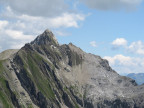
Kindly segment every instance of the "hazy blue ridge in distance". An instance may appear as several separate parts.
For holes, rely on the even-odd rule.
[[[129,77],[133,79],[140,85],[144,83],[144,73],[140,73],[134,74],[136,73],[131,73],[126,76]]]

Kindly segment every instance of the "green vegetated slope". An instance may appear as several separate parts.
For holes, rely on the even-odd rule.
[[[47,63],[46,60],[44,60],[41,56],[34,52],[30,52],[32,51],[28,52],[26,55],[26,53],[22,53],[25,55],[21,57],[24,59],[22,59],[24,64],[24,70],[28,76],[34,83],[39,90],[49,99],[51,100],[55,99],[55,96],[51,88],[52,85],[50,85],[50,80],[52,80],[52,78],[48,77],[47,76],[48,73],[47,72],[45,73],[42,72],[40,68],[40,66],[43,70],[44,66],[43,68],[43,63]],[[52,66],[52,64],[51,67],[49,67],[51,70]],[[27,71],[29,70],[30,72]],[[44,71],[46,71],[45,69]],[[49,69],[49,73],[50,71]]]
[[[59,60],[61,59],[61,55],[60,52],[52,52],[50,46],[43,46],[37,47],[41,50],[44,50],[49,57],[50,57],[51,61],[49,61],[36,51],[31,50],[30,46],[28,45],[27,45],[19,51],[14,59],[14,61],[20,69],[20,72],[18,73],[16,72],[19,79],[24,89],[27,91],[35,105],[39,106],[37,107],[45,108],[49,106],[54,107],[61,107],[59,103],[63,103],[67,105],[67,106],[76,107],[78,108],[79,105],[77,105],[76,99],[72,96],[69,90],[65,90],[65,85],[60,82],[57,78],[55,74],[55,69],[58,68]]]
[[[14,103],[15,104],[16,104],[16,100],[15,103],[13,99],[15,98],[16,99],[15,95],[10,89],[8,82],[5,77],[4,72],[5,74],[5,70],[3,64],[4,60],[0,60],[0,99],[1,107],[4,108],[12,108]]]
[[[39,106],[43,105],[45,108],[47,103],[46,101],[47,99],[51,102],[57,101],[55,99],[54,91],[53,93],[52,87],[53,89],[55,85],[53,82],[53,77],[50,75],[53,70],[52,69],[52,64],[48,65],[48,62],[41,57],[40,55],[35,52],[28,50],[25,53],[25,50],[21,50],[18,54],[15,60],[16,60],[16,62],[20,63],[20,67],[21,69],[19,74],[17,73],[18,76],[22,84],[22,85],[27,91],[33,100],[35,104]],[[41,100],[38,98],[42,98],[43,100],[43,102],[42,103],[38,102]],[[47,68],[48,67],[49,67],[49,71]],[[41,97],[39,96],[40,94],[41,96]],[[45,63],[46,65],[44,65]],[[47,65],[47,67],[46,66]]]

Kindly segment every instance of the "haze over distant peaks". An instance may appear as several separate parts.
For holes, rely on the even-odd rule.
[[[133,79],[140,85],[144,83],[144,73],[136,73],[138,74],[134,73],[131,73],[126,76],[129,77]]]

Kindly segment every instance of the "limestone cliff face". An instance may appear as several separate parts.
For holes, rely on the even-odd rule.
[[[1,59],[0,62],[0,107],[5,108],[41,108],[144,108],[144,85],[138,86],[135,81],[129,78],[118,75],[109,65],[107,61],[98,56],[91,54],[86,53],[79,48],[75,46],[71,43],[67,45],[59,45],[52,32],[47,29],[45,32],[38,36],[35,40],[30,43],[25,45],[24,47],[17,51],[13,51],[10,56],[5,56],[5,59]],[[1,55],[0,53],[0,58],[2,58]]]

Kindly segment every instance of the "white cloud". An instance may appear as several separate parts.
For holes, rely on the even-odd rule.
[[[61,36],[69,36],[71,34],[65,31],[59,30],[57,30],[55,31],[56,35]]]
[[[137,6],[144,0],[79,0],[84,3],[89,7],[94,9],[105,10],[120,10],[121,9],[132,10],[136,8],[136,6]]]
[[[24,44],[33,40],[34,38],[34,36],[32,35],[28,35],[23,32],[19,30],[16,30],[12,29],[13,24],[12,26],[8,21],[1,21],[0,19],[1,26],[2,24],[0,31],[0,44],[1,48],[0,46],[0,51],[12,48],[16,49],[21,48]]]
[[[26,14],[32,16],[39,16],[50,17],[57,16],[61,15],[61,13],[69,11],[68,6],[69,5],[65,3],[65,0],[40,0],[42,1],[36,0],[0,0],[1,3],[3,3],[3,5],[7,5],[8,6],[14,11],[20,14],[23,13],[21,14]]]
[[[138,41],[132,42],[132,43],[128,45],[127,43],[128,43],[126,39],[122,38],[118,38],[111,43],[113,45],[112,48],[113,49],[117,49],[121,47],[125,49],[127,52],[135,54],[144,55],[144,43],[142,41]]]
[[[117,47],[118,46],[123,46],[127,45],[127,40],[123,38],[118,38],[112,42],[112,45]]]
[[[63,15],[52,19],[49,19],[50,24],[54,27],[56,28],[61,27],[76,27],[77,29],[78,25],[77,22],[78,20],[82,21],[86,18],[85,17],[84,15],[76,14],[72,14],[64,13]]]
[[[128,51],[134,53],[142,55],[144,55],[144,43],[142,41],[138,41],[136,42],[132,42],[127,48]]]
[[[62,14],[63,13],[72,11],[74,9],[70,9],[70,5],[67,3],[73,4],[73,8],[76,9],[77,9],[77,5],[81,2],[85,4],[90,8],[102,10],[117,10],[124,9],[129,10],[134,9],[144,0],[76,0],[72,1],[68,0],[40,0],[42,1],[36,0],[0,0],[0,3],[3,4],[10,6],[12,10],[16,12],[22,14],[20,13],[26,14],[32,16],[40,16],[49,17],[58,16]]]
[[[80,14],[72,14],[66,13],[63,15],[58,17],[52,18],[35,17],[26,15],[23,15],[19,16],[15,14],[10,14],[12,15],[11,18],[15,17],[14,18],[15,22],[1,21],[0,19],[0,46],[1,46],[3,50],[11,48],[18,49],[16,48],[21,48],[24,44],[29,42],[33,40],[36,36],[43,32],[45,29],[49,28],[53,30],[54,31],[60,31],[55,33],[58,34],[58,32],[60,36],[64,36],[69,35],[65,32],[63,32],[62,28],[76,27],[80,27],[79,26],[78,22],[84,20],[85,18],[85,16]],[[61,30],[58,29],[60,28]]]
[[[143,1],[141,0],[120,0],[121,2],[129,4],[137,4]]]
[[[134,57],[126,56],[119,54],[120,55],[116,55],[112,57],[108,56],[103,57],[103,58],[108,60],[113,69],[115,70],[120,74],[125,75],[123,74],[134,73],[144,73],[143,69],[144,67],[144,57]]]
[[[14,19],[12,20],[16,21],[13,25],[13,27],[17,28],[21,27],[19,28],[25,29],[27,28],[31,30],[36,29],[36,28],[40,30],[40,29],[42,30],[43,28],[43,30],[47,28],[53,29],[54,27],[54,29],[63,27],[64,28],[74,27],[77,28],[79,27],[79,23],[80,21],[84,21],[86,16],[87,15],[76,13],[69,13],[67,12],[55,17],[50,17],[36,16],[32,16],[24,14],[17,14],[12,11],[10,7],[7,7],[6,11],[1,14],[0,17],[4,18],[5,19]],[[37,31],[39,30],[34,30]]]
[[[92,47],[97,47],[97,45],[95,41],[91,41],[90,44]]]
[[[10,48],[13,49],[18,49],[22,48],[25,44],[24,42],[12,42]]]
[[[2,50],[2,49],[1,45],[0,48],[0,54]]]
[[[7,30],[6,29],[5,34],[13,39],[18,40],[33,40],[34,38],[34,36],[30,35],[26,35],[22,33],[24,32],[13,30]]]
[[[6,26],[8,25],[8,21],[1,21],[0,19],[0,29],[2,29]]]
[[[121,55],[117,55],[113,57],[105,56],[104,59],[107,59],[110,63],[112,65],[116,65],[117,61],[119,64],[120,65],[132,65],[134,64],[130,61],[132,60],[131,57],[127,56],[124,56],[120,54]]]

